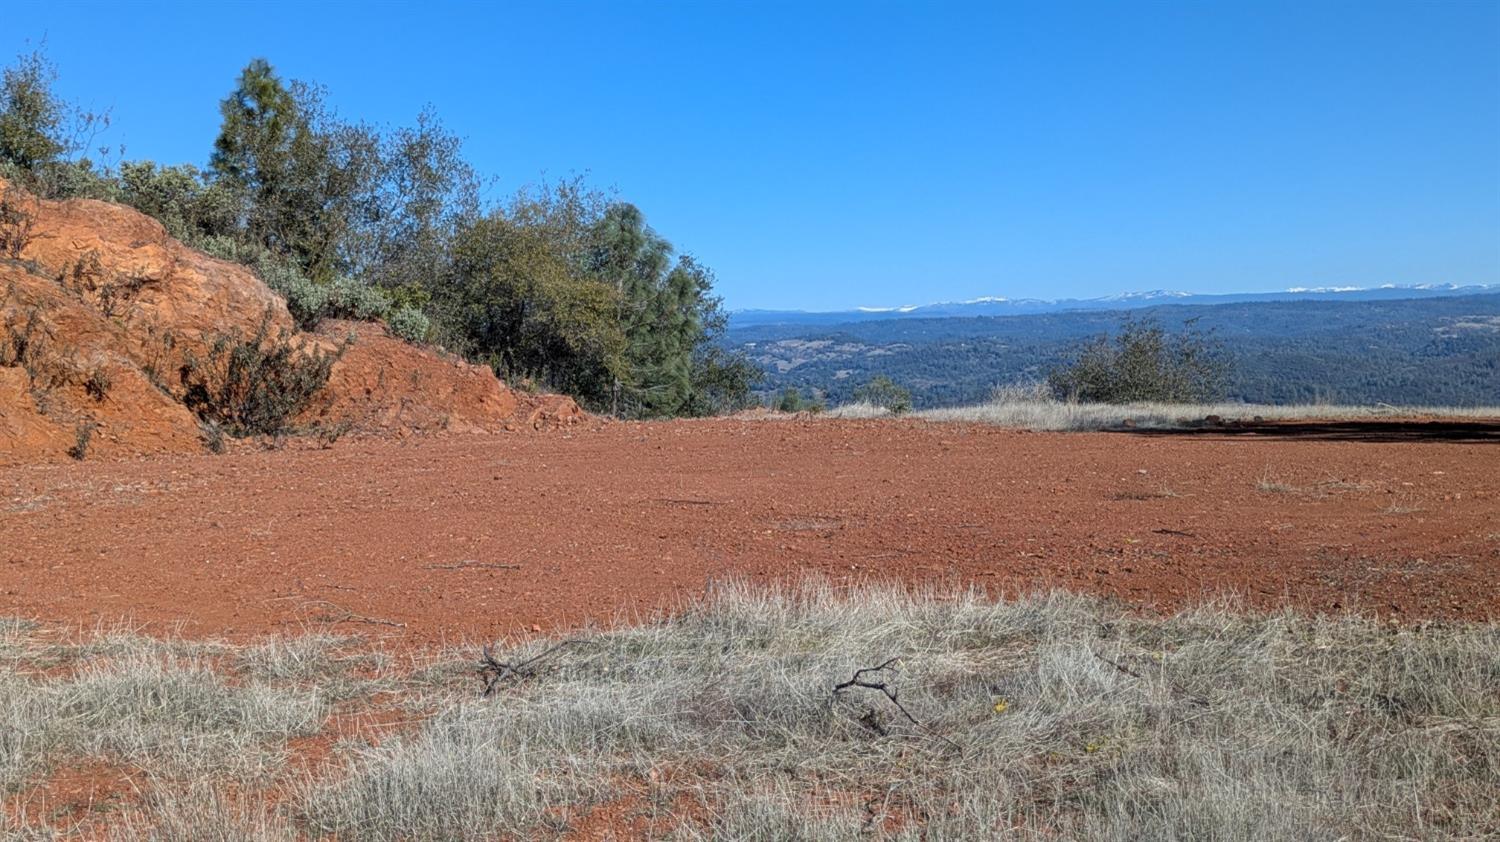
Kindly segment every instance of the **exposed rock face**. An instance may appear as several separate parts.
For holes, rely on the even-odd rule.
[[[314,334],[298,333],[282,299],[246,268],[203,255],[172,239],[158,222],[129,208],[91,200],[50,201],[37,199],[0,181],[7,200],[30,217],[18,258],[0,254],[0,462],[63,458],[87,431],[89,456],[199,451],[203,445],[198,419],[183,405],[180,369],[187,355],[202,356],[217,337],[232,333],[250,337],[266,321],[273,337],[286,332],[294,342],[330,350],[353,337],[332,372],[328,386],[299,421],[361,432],[404,435],[413,432],[485,432],[572,424],[584,417],[574,402],[562,396],[520,396],[500,382],[489,369],[395,339],[378,323],[329,322]]]
[[[344,345],[343,355],[335,365],[320,403],[306,414],[306,421],[324,424],[349,423],[359,430],[403,433],[416,431],[493,432],[514,417],[520,405],[512,391],[501,384],[489,368],[468,364],[462,360],[419,349],[389,334],[381,324],[340,321],[326,321],[315,335],[315,342],[329,351]]]

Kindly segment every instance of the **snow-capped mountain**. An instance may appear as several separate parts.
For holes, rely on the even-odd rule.
[[[1280,292],[1208,294],[1163,290],[1128,292],[1086,299],[1014,299],[996,296],[986,296],[965,301],[881,307],[870,306],[838,311],[741,310],[731,313],[731,323],[737,327],[777,324],[832,324],[894,318],[923,318],[1021,315],[1086,310],[1119,310],[1171,305],[1225,304],[1261,301],[1322,300],[1368,301],[1500,293],[1500,284],[1483,285],[1425,284],[1409,286],[1386,284],[1368,288],[1352,286],[1326,287],[1294,287]]]

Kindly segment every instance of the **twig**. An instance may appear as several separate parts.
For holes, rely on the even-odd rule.
[[[912,723],[921,726],[920,722],[899,702],[896,689],[891,687],[887,683],[864,680],[863,676],[869,673],[877,673],[890,667],[898,661],[900,657],[894,657],[875,667],[858,669],[854,673],[851,679],[835,686],[832,692],[835,696],[842,691],[851,687],[856,687],[880,691]]]
[[[478,669],[481,680],[485,683],[483,697],[490,697],[501,682],[511,676],[521,679],[533,677],[536,671],[531,666],[568,646],[588,642],[580,639],[569,639],[560,642],[534,656],[514,664],[497,661],[489,645],[482,647],[482,655]]]
[[[849,680],[836,685],[832,692],[835,697],[845,689],[855,687],[880,691],[910,722],[928,735],[937,738],[963,755],[964,751],[963,746],[916,719],[899,701],[897,689],[882,681],[871,681],[864,678],[866,674],[877,673],[892,667],[900,658],[894,657],[877,666],[856,670]],[[880,723],[872,707],[859,721],[880,736],[890,736],[891,732]]]
[[[451,564],[426,565],[423,569],[434,570],[454,570],[474,568],[518,570],[523,568],[521,564],[499,563],[491,563],[467,560]]]
[[[693,505],[700,505],[704,506],[721,505],[718,501],[702,499],[656,498],[656,502],[668,504]]]
[[[388,626],[398,628],[405,628],[407,624],[390,620],[362,615],[356,613],[344,607],[325,600],[312,600],[304,604],[308,605],[321,604],[343,612],[343,616],[336,617],[326,616],[315,618],[330,623],[353,622]]]
[[[1146,678],[1142,674],[1124,665],[1104,657],[1096,652],[1092,652],[1096,658],[1112,666],[1121,672],[1136,678],[1144,680]]]

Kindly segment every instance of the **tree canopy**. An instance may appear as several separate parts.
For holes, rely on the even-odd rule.
[[[250,60],[219,107],[221,126],[205,168],[129,160],[112,169],[63,158],[79,146],[67,137],[71,126],[96,124],[52,95],[53,67],[36,53],[6,71],[0,91],[0,168],[43,194],[60,197],[84,195],[126,203],[161,220],[173,235],[212,254],[246,263],[287,299],[290,310],[306,327],[328,317],[379,318],[410,341],[433,341],[491,366],[501,376],[571,393],[588,408],[633,418],[720,413],[746,405],[760,371],[720,341],[727,324],[708,266],[674,249],[635,205],[572,180],[532,185],[503,202],[481,201],[482,180],[462,156],[463,143],[428,109],[409,126],[385,130],[339,117],[321,86],[281,78],[266,59]]]

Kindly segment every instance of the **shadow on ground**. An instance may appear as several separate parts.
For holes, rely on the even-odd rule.
[[[1500,419],[1455,421],[1371,420],[1319,421],[1236,421],[1220,422],[1200,421],[1186,426],[1169,428],[1147,428],[1117,427],[1113,431],[1146,436],[1169,436],[1240,437],[1383,443],[1424,442],[1500,443]]]

